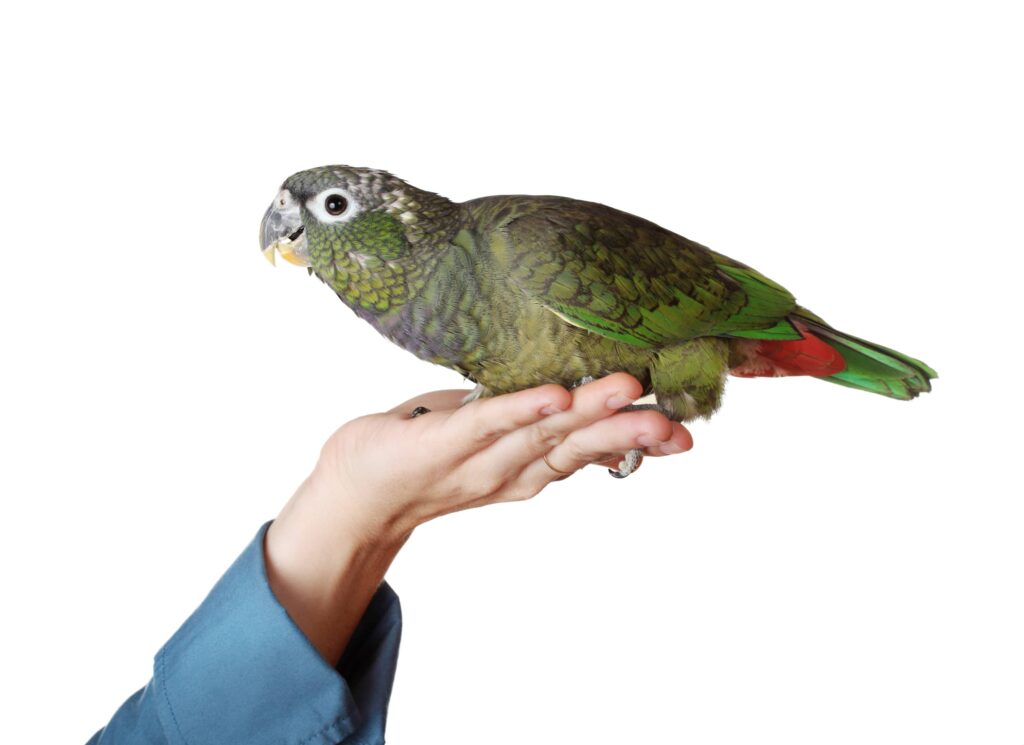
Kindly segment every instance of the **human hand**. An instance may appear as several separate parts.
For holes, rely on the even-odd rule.
[[[314,475],[336,495],[336,509],[345,511],[345,524],[362,531],[364,536],[405,536],[418,525],[443,514],[497,502],[529,499],[549,484],[593,462],[614,467],[625,451],[640,446],[649,457],[684,452],[692,447],[692,437],[684,427],[651,410],[615,413],[642,395],[642,385],[629,374],[616,373],[568,391],[558,385],[547,385],[460,405],[466,391],[437,391],[416,397],[385,413],[362,417],[345,424],[326,442]],[[410,412],[421,405],[431,412],[411,419]]]
[[[395,555],[416,526],[443,514],[497,502],[526,499],[591,462],[615,466],[624,452],[639,446],[652,457],[684,451],[693,446],[688,430],[654,410],[616,412],[643,394],[640,382],[625,373],[616,373],[569,391],[553,384],[460,405],[466,391],[441,391],[421,395],[385,413],[361,417],[342,426],[323,446],[318,464],[266,533],[265,554],[268,579],[275,595],[325,659],[335,664]],[[410,413],[420,405],[432,411],[412,419]]]

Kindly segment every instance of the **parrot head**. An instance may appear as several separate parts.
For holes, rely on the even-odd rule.
[[[261,226],[261,251],[272,264],[276,254],[293,264],[308,267],[322,277],[333,269],[335,253],[342,252],[354,256],[365,266],[395,259],[410,251],[418,241],[428,234],[439,216],[454,209],[454,205],[442,197],[418,189],[385,171],[339,165],[320,167],[296,173],[286,179],[264,216]]]

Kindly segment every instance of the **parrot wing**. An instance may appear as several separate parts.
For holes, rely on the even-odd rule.
[[[568,323],[634,346],[650,348],[703,336],[734,336],[769,339],[800,339],[800,333],[786,317],[797,307],[793,296],[784,288],[754,270],[643,219],[603,205],[558,198],[539,199],[535,208],[512,218],[499,229],[496,239],[504,244],[510,278],[522,291]]]

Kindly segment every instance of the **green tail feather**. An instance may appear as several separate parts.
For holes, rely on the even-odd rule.
[[[846,362],[846,369],[837,374],[821,378],[826,381],[903,400],[909,400],[921,393],[931,391],[930,380],[938,377],[936,372],[924,363],[894,350],[852,336],[828,326],[821,318],[801,308],[794,316],[807,325],[809,330],[838,351]]]

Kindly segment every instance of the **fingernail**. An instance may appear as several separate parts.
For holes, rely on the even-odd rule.
[[[606,406],[611,409],[618,409],[630,404],[637,399],[630,398],[620,394],[616,394],[609,398],[606,403]]]
[[[540,410],[540,413],[545,416],[557,413],[560,413],[564,410],[551,405],[547,405]]]
[[[642,447],[662,447],[664,450],[665,442],[648,434],[637,436],[636,442]]]
[[[674,442],[670,441],[661,445],[661,451],[667,455],[675,454],[683,452],[683,448]]]

